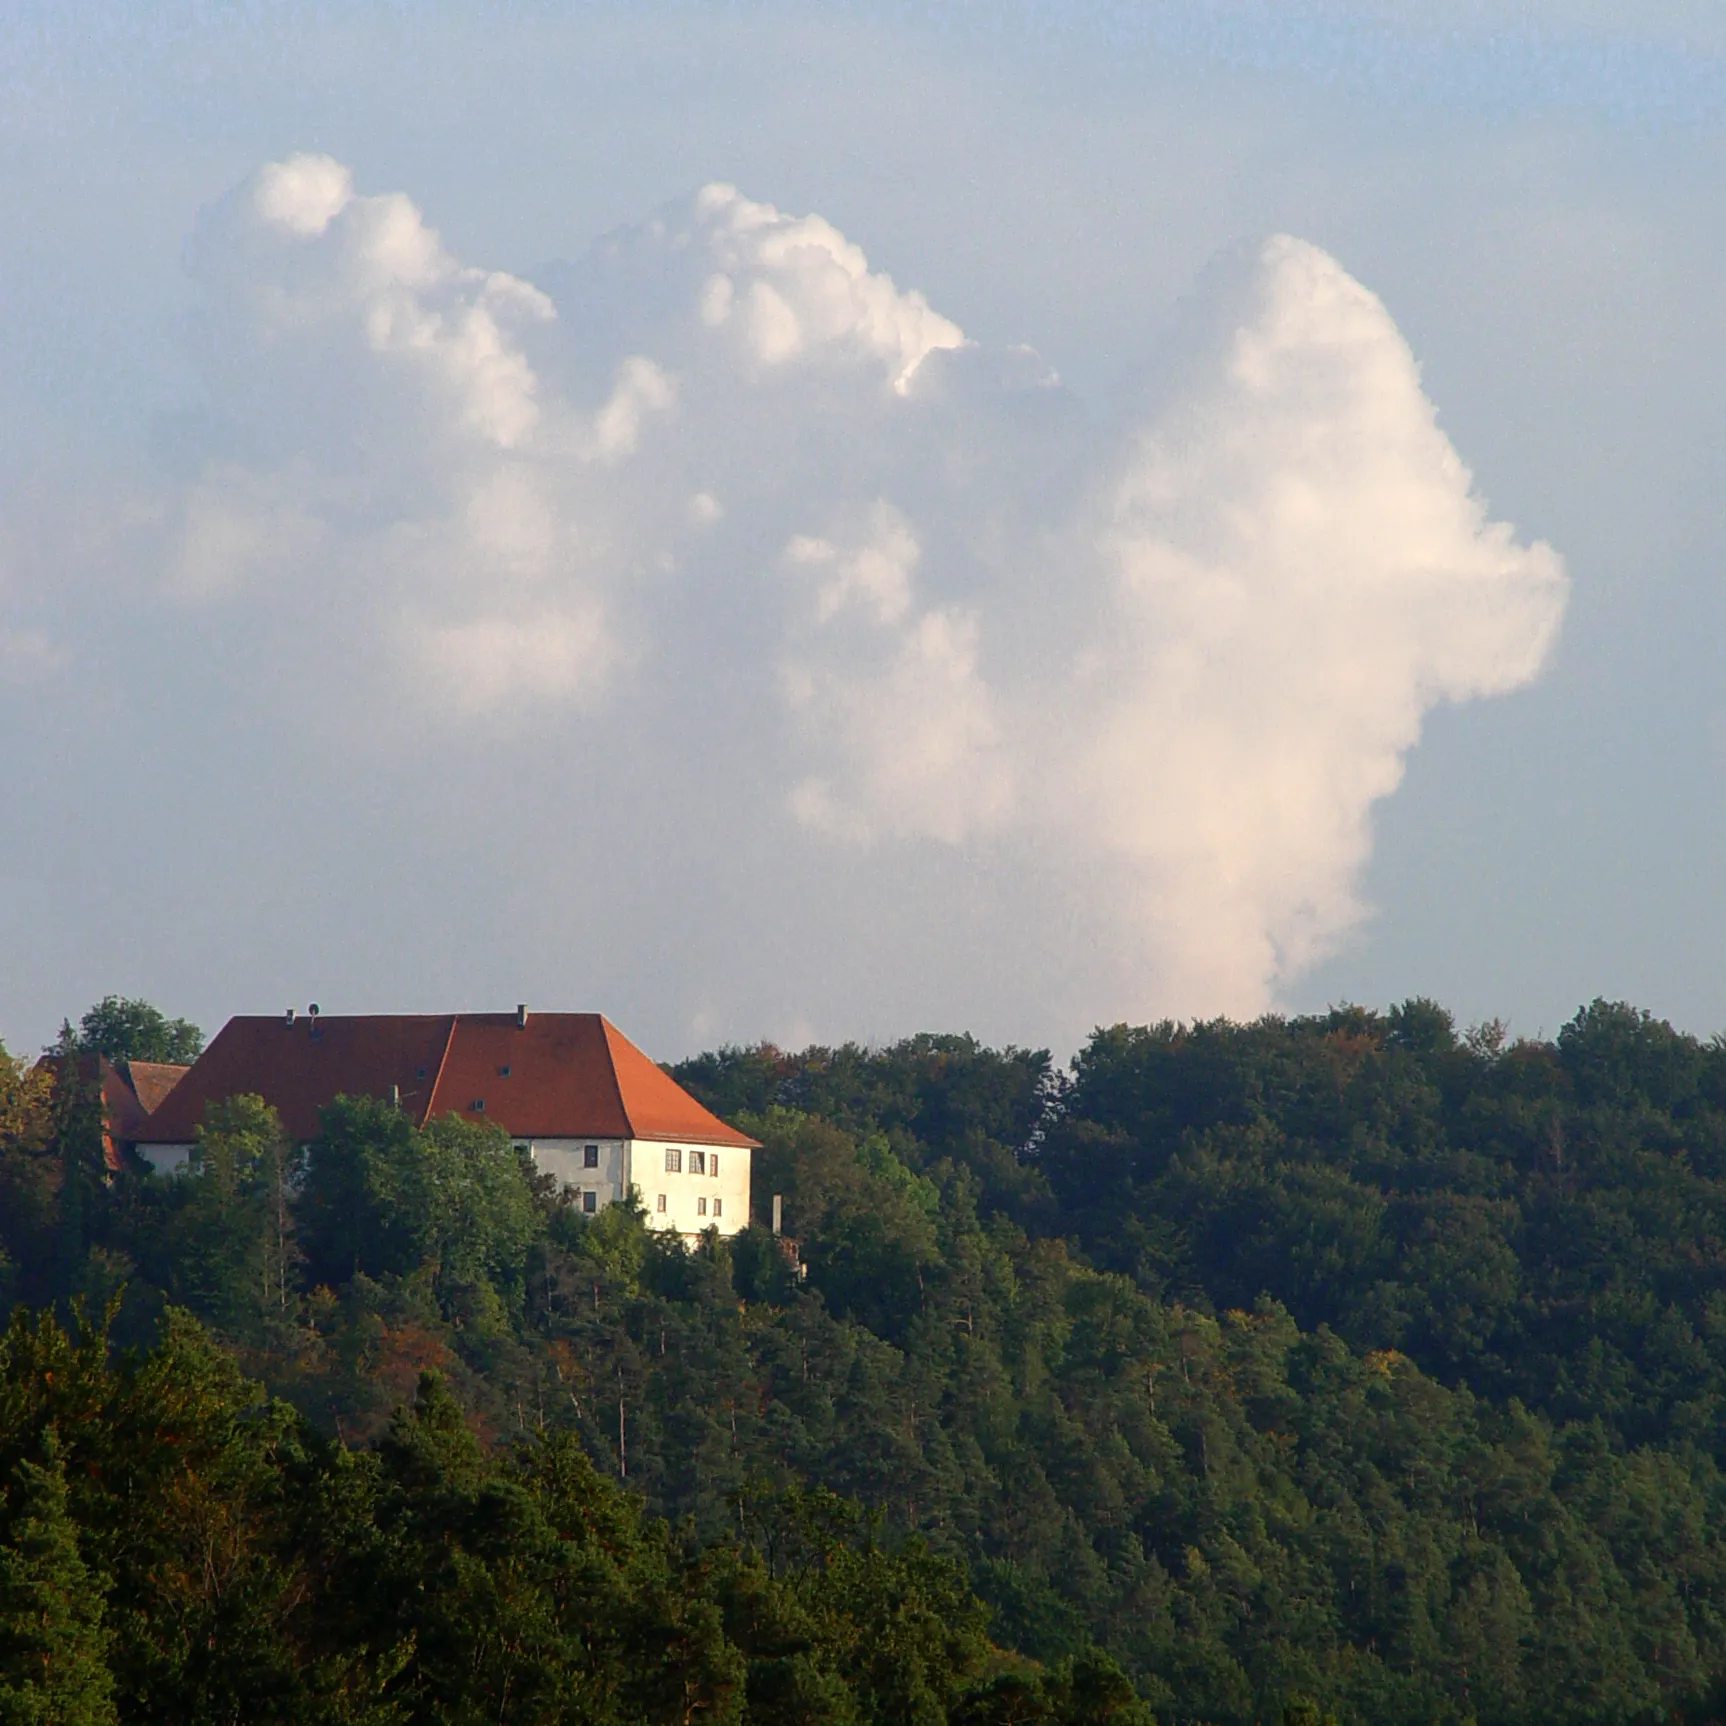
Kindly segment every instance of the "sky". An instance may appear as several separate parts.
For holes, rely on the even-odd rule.
[[[12,783],[0,821],[0,1039],[28,1051],[105,993],[140,995],[213,1029],[232,1012],[600,1009],[662,1059],[723,1042],[885,1039],[933,1028],[1071,1053],[1095,1024],[1440,998],[1464,1021],[1549,1036],[1593,997],[1628,999],[1703,1035],[1726,1027],[1726,700],[1717,671],[1726,620],[1726,333],[1726,24],[1717,5],[1253,3],[343,5],[13,3],[0,24],[0,725]]]

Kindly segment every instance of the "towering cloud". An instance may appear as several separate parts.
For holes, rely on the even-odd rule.
[[[831,227],[712,186],[530,282],[455,259],[406,197],[362,195],[339,163],[305,155],[265,168],[202,219],[189,252],[206,303],[196,338],[210,403],[197,470],[159,509],[157,593],[202,643],[247,668],[230,700],[258,707],[306,696],[405,772],[457,737],[480,773],[579,789],[596,826],[626,833],[671,798],[701,812],[699,855],[641,860],[664,900],[747,852],[724,897],[736,937],[691,955],[687,1005],[712,1004],[729,1032],[902,1028],[1015,989],[1022,1035],[1072,1036],[1110,1016],[1256,1011],[1357,923],[1374,804],[1394,791],[1430,707],[1513,689],[1538,674],[1564,607],[1560,558],[1487,518],[1386,308],[1321,250],[1282,236],[1210,273],[1158,387],[1127,431],[1097,426],[1031,350],[985,351]]]

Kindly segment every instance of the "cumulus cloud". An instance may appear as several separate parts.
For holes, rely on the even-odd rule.
[[[1011,777],[989,691],[979,672],[981,618],[974,608],[917,606],[912,582],[922,550],[905,516],[884,501],[872,508],[864,531],[850,544],[797,534],[786,547],[785,560],[796,584],[814,590],[792,600],[792,640],[781,667],[786,708],[805,749],[829,762],[829,770],[798,781],[789,805],[803,827],[835,839],[869,842],[880,832],[903,838],[926,836],[952,845],[1002,822],[1011,807]]]
[[[1561,559],[1489,517],[1384,306],[1322,250],[1283,236],[1231,260],[1205,280],[1164,381],[1123,430],[1093,423],[1031,349],[985,350],[831,226],[712,185],[529,281],[458,260],[406,196],[366,194],[328,157],[300,156],[265,168],[202,218],[188,252],[205,304],[195,338],[210,397],[200,470],[160,507],[159,593],[256,669],[241,700],[307,690],[407,761],[443,737],[504,751],[552,802],[579,783],[595,832],[637,832],[670,801],[702,811],[696,858],[640,865],[666,896],[690,895],[705,860],[754,855],[722,912],[745,930],[796,929],[797,959],[762,938],[759,978],[693,976],[685,993],[709,1016],[723,995],[739,1035],[797,1017],[841,1032],[861,988],[879,1025],[965,1009],[964,977],[986,975],[1025,932],[1085,924],[1086,941],[1042,940],[1020,990],[1028,1035],[1075,1036],[1097,1018],[1258,1010],[1358,924],[1374,806],[1395,790],[1431,707],[1515,689],[1539,673],[1565,604]],[[895,982],[895,956],[868,937],[872,905],[892,908],[918,953]],[[952,985],[920,997],[933,963]]]
[[[1325,955],[1362,913],[1355,886],[1370,849],[1370,810],[1397,787],[1424,714],[1434,703],[1502,692],[1530,681],[1545,658],[1563,607],[1564,571],[1549,547],[1519,547],[1507,525],[1491,523],[1422,391],[1414,359],[1380,302],[1316,247],[1280,236],[1237,266],[1187,340],[1187,384],[1133,441],[1114,491],[1104,538],[1111,570],[1106,643],[1090,673],[1108,692],[1074,738],[1073,817],[1141,867],[1144,911],[1170,992],[1196,1009],[1241,1007]]]

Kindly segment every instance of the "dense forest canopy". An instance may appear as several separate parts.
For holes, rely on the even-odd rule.
[[[781,1193],[807,1281],[759,1227],[687,1248],[623,1206],[587,1218],[565,1206],[496,1129],[443,1121],[421,1131],[379,1101],[340,1100],[310,1146],[290,1145],[256,1098],[212,1109],[188,1179],[104,1173],[91,1099],[12,1060],[0,1067],[0,1298],[19,1309],[0,1373],[0,1589],[28,1587],[84,1709],[40,1718],[215,1719],[242,1678],[157,1649],[143,1575],[115,1545],[110,1459],[150,1423],[181,1418],[188,1372],[261,1483],[247,1551],[271,1578],[200,1596],[196,1612],[238,1613],[211,1645],[258,1647],[252,1672],[289,1673],[305,1719],[1129,1720],[1133,1688],[1163,1723],[1719,1720],[1726,1683],[1726,1052],[1626,1006],[1595,1002],[1547,1043],[1457,1027],[1430,1001],[1386,1011],[1100,1030],[1064,1072],[1044,1053],[925,1035],[886,1048],[724,1049],[674,1069],[704,1102],[757,1136],[754,1214]],[[711,1689],[624,1691],[665,1638],[707,1650]],[[43,1659],[0,1647],[0,1720]],[[438,1584],[412,1606],[378,1602],[435,1547]],[[570,1605],[591,1587],[618,1615],[591,1646]],[[29,1314],[112,1311],[105,1341]],[[44,1388],[53,1351],[80,1362],[80,1393]],[[477,1626],[470,1678],[452,1677],[465,1623]],[[173,1465],[136,1487],[174,1499]]]

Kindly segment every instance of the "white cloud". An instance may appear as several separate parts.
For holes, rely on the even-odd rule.
[[[820,217],[790,218],[769,205],[746,200],[733,187],[713,183],[695,197],[688,224],[671,237],[673,246],[696,245],[717,268],[703,283],[699,303],[701,322],[711,330],[735,329],[749,358],[767,367],[782,365],[817,349],[849,346],[885,365],[893,388],[902,392],[928,353],[962,344],[960,328],[933,311],[920,293],[899,291],[887,276],[870,270],[863,252]]]
[[[979,671],[980,616],[972,609],[953,606],[914,609],[913,577],[922,550],[902,513],[877,502],[858,541],[842,546],[822,538],[794,535],[784,553],[793,579],[815,577],[813,600],[793,601],[793,645],[780,670],[787,707],[807,748],[830,758],[829,772],[804,778],[792,789],[790,806],[802,826],[835,839],[868,842],[880,832],[902,838],[925,836],[951,845],[1000,824],[1012,803],[1012,781],[990,695]]]
[[[1089,945],[1049,940],[1017,984],[1037,1034],[1075,1035],[1098,1017],[1257,1010],[1358,924],[1374,804],[1394,791],[1431,706],[1516,689],[1539,672],[1565,602],[1560,559],[1490,519],[1422,391],[1416,363],[1382,304],[1316,247],[1280,237],[1208,278],[1165,384],[1125,437],[1093,428],[1030,349],[985,352],[832,227],[712,186],[531,283],[455,259],[406,197],[359,194],[339,163],[299,156],[261,172],[202,221],[191,254],[208,301],[198,340],[211,395],[208,462],[169,508],[162,591],[207,613],[259,670],[243,700],[287,686],[407,760],[451,737],[480,752],[479,787],[519,774],[553,810],[579,778],[587,832],[636,836],[674,807],[702,810],[698,840],[637,858],[651,920],[732,855],[760,858],[719,912],[761,956],[754,977],[716,961],[684,982],[704,1011],[838,1025],[867,972],[877,1023],[923,1016],[869,927],[877,912],[916,928],[918,975],[940,969],[951,1002],[1030,930],[1093,929]],[[524,854],[551,849],[549,813],[517,836]],[[658,929],[624,924],[618,939],[652,945]]]
[[[307,238],[321,235],[335,217],[353,201],[353,180],[349,169],[324,155],[298,154],[283,162],[266,165],[256,177],[253,205],[258,217],[265,223]]]
[[[1355,883],[1370,850],[1371,807],[1400,784],[1405,756],[1433,703],[1507,691],[1534,677],[1563,611],[1563,567],[1548,547],[1519,548],[1506,525],[1491,523],[1421,389],[1415,361],[1382,305],[1318,248],[1280,236],[1215,287],[1208,330],[1188,332],[1189,383],[1137,438],[1115,490],[1106,537],[1114,576],[1089,682],[1105,691],[1071,743],[1077,767],[1064,798],[1070,814],[1141,868],[1153,945],[1172,997],[1199,1011],[1248,1008],[1326,953],[1362,914]]]

